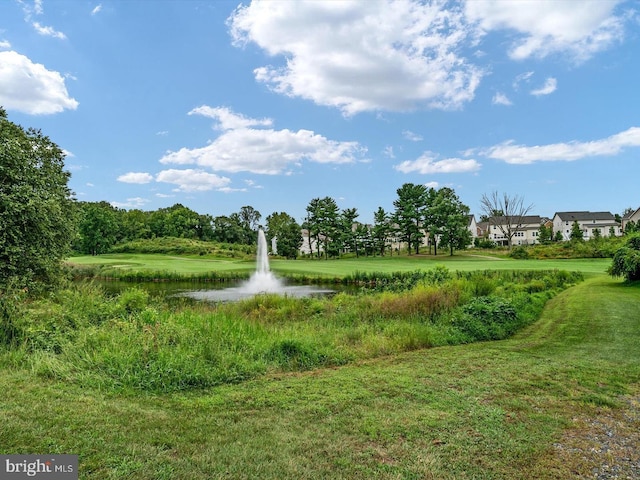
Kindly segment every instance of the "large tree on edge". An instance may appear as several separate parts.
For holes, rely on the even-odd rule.
[[[0,107],[0,292],[10,287],[38,289],[53,285],[60,279],[62,261],[69,254],[76,229],[76,206],[68,185],[70,174],[64,170],[64,152],[39,130],[24,128],[8,120],[5,110]]]

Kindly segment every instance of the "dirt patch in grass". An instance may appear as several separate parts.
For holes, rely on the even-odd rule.
[[[563,467],[566,478],[595,479],[599,480],[612,479],[640,479],[640,394],[620,397],[620,408],[597,407],[592,415],[584,415],[574,418],[574,427],[566,431],[560,441],[554,444],[555,458]]]

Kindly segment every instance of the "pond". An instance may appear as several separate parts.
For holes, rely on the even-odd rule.
[[[264,293],[276,293],[280,295],[297,298],[330,296],[342,291],[354,291],[355,286],[335,285],[299,285],[282,283],[277,292],[254,290],[247,290],[246,285],[247,281],[205,282],[182,282],[170,281],[148,282],[134,282],[98,280],[93,281],[98,284],[109,294],[116,295],[130,288],[135,287],[141,288],[147,291],[153,296],[169,298],[189,298],[201,301],[218,302],[235,301]]]

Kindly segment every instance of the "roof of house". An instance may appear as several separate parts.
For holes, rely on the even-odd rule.
[[[637,210],[630,212],[623,216],[622,218],[625,220],[629,219],[635,216],[640,213],[640,208],[637,209]]]
[[[591,221],[595,220],[602,221],[615,221],[614,215],[609,212],[600,212],[578,211],[572,212],[556,212],[554,216],[558,216],[562,221]]]
[[[541,223],[541,217],[538,215],[531,215],[529,216],[525,216],[521,217],[521,225],[535,224],[539,226]],[[498,225],[498,224],[502,225],[507,223],[507,217],[503,216],[495,216],[490,218],[490,224],[494,225]],[[511,219],[512,220],[511,224],[514,224],[514,220],[517,220],[518,216],[512,216]]]

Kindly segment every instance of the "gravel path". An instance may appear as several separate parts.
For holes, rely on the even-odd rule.
[[[640,479],[640,396],[621,397],[622,408],[611,409],[607,408],[600,408],[595,416],[574,418],[575,427],[566,432],[561,441],[554,445],[560,460],[575,466],[573,479],[589,479],[604,480],[613,479],[636,480]]]

